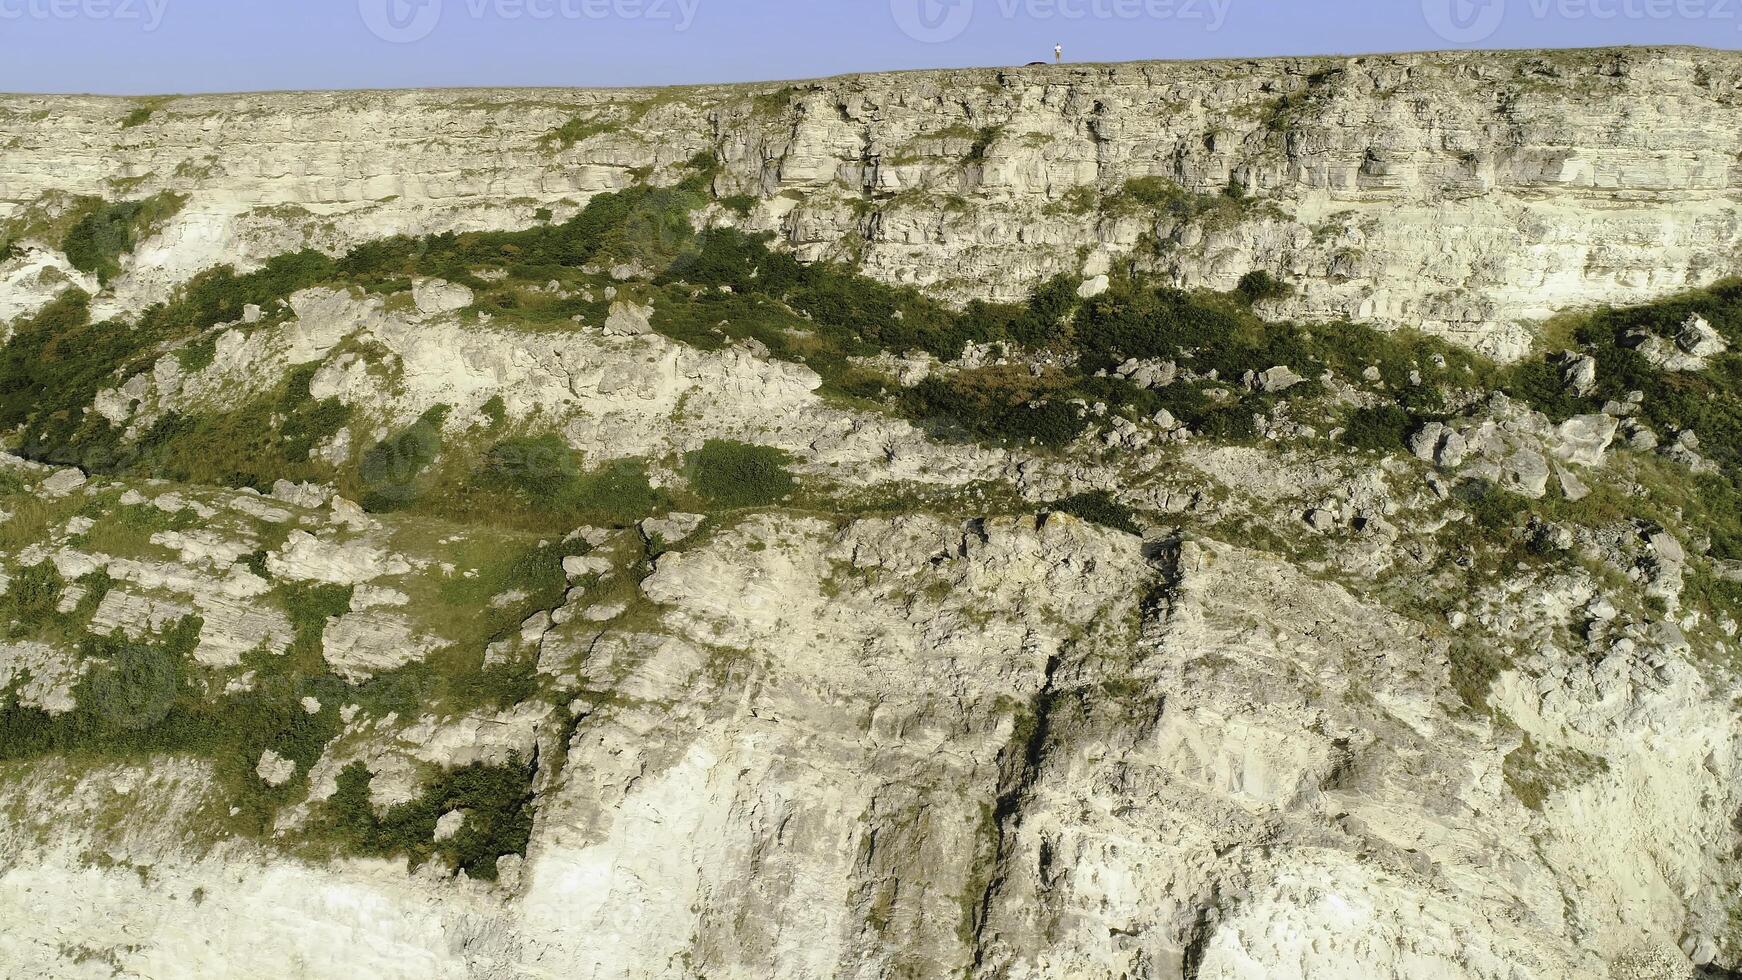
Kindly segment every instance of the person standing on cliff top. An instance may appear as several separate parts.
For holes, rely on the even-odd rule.
[[[1054,52],[1055,58],[1055,64],[1062,63],[1062,44],[1055,44]]]

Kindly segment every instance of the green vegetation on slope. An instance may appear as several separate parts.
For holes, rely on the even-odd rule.
[[[1506,369],[1434,339],[1351,324],[1266,323],[1251,306],[1288,288],[1265,273],[1249,274],[1233,294],[1182,291],[1117,277],[1108,292],[1084,302],[1067,276],[1043,282],[1026,303],[945,307],[914,291],[873,281],[838,263],[802,264],[761,237],[723,228],[696,232],[689,215],[706,202],[707,160],[684,185],[595,196],[572,220],[515,232],[448,234],[373,242],[337,259],[309,251],[280,256],[253,274],[214,268],[132,322],[90,323],[88,296],[71,290],[22,324],[0,354],[0,428],[15,432],[25,454],[88,469],[265,490],[277,479],[332,481],[374,511],[395,511],[474,572],[404,585],[443,646],[433,657],[358,685],[331,673],[321,654],[325,628],[351,606],[349,589],[281,583],[269,598],[288,614],[295,637],[283,657],[256,650],[243,658],[255,687],[221,695],[226,678],[190,663],[201,623],[190,618],[143,642],[87,635],[90,616],[110,583],[100,574],[67,584],[48,562],[17,572],[0,605],[9,636],[72,642],[93,668],[80,684],[76,711],[55,717],[6,697],[0,719],[0,760],[66,754],[103,759],[172,753],[209,760],[240,824],[263,833],[279,806],[299,799],[307,771],[341,729],[338,706],[355,703],[371,714],[508,708],[542,692],[529,660],[489,661],[485,649],[513,637],[527,618],[559,606],[569,585],[561,560],[589,552],[584,540],[553,541],[582,524],[621,526],[684,502],[722,511],[778,505],[799,491],[787,454],[770,447],[714,439],[681,459],[587,461],[541,420],[514,424],[499,397],[470,430],[456,431],[441,406],[369,443],[356,465],[339,472],[309,454],[355,420],[346,404],[312,397],[313,364],[274,379],[235,412],[166,414],[133,441],[88,410],[94,396],[173,350],[184,370],[203,370],[215,360],[215,328],[259,304],[271,324],[295,290],[325,283],[395,296],[426,275],[464,284],[477,292],[476,309],[523,329],[562,330],[604,316],[605,267],[626,263],[649,274],[625,290],[653,304],[660,333],[709,350],[751,339],[820,373],[827,394],[899,413],[942,437],[1057,448],[1100,426],[1103,412],[1139,419],[1166,410],[1209,441],[1254,440],[1258,419],[1283,403],[1323,407],[1352,450],[1394,455],[1425,421],[1446,417],[1460,395],[1498,387],[1558,420],[1643,391],[1641,418],[1662,434],[1694,429],[1720,471],[1699,475],[1649,457],[1636,466],[1650,498],[1619,502],[1603,488],[1583,503],[1531,502],[1477,482],[1454,489],[1481,538],[1507,541],[1532,516],[1558,506],[1592,524],[1636,518],[1705,529],[1714,556],[1742,559],[1742,358],[1730,353],[1699,372],[1660,372],[1628,345],[1638,329],[1671,337],[1695,311],[1742,349],[1742,286],[1732,282],[1645,307],[1592,314],[1569,325],[1572,345],[1598,359],[1598,389],[1586,397],[1569,393],[1558,362],[1545,355]],[[516,763],[434,775],[421,799],[378,815],[368,805],[368,771],[349,767],[320,822],[330,841],[354,853],[405,855],[415,863],[438,857],[481,878],[494,875],[496,855],[525,849],[533,764]],[[856,358],[922,351],[949,362],[974,345],[1003,345],[1010,362],[941,371],[906,389]],[[1136,183],[1107,209],[1170,210],[1197,219],[1242,205],[1240,195],[1190,196],[1160,183]],[[137,217],[105,208],[75,222],[82,256],[96,271],[125,252]],[[1132,534],[1144,524],[1110,493],[1096,490],[1054,502],[1048,509]],[[161,519],[143,510],[86,531],[87,547],[143,551]],[[1475,708],[1504,661],[1490,649],[1457,648],[1452,682]],[[39,501],[18,501],[0,534],[14,548],[39,540],[52,522]],[[1174,361],[1181,378],[1161,389],[1141,388],[1116,374],[1128,360]],[[266,750],[297,763],[297,779],[269,788],[253,772]],[[1256,391],[1243,378],[1283,365],[1305,379],[1283,394]],[[1695,577],[1688,588],[1695,601],[1738,606],[1725,583]],[[477,815],[450,841],[433,841],[435,821],[456,809]],[[1545,560],[1534,538],[1504,552],[1507,561]],[[656,488],[651,469],[680,471],[682,487]],[[73,585],[83,594],[71,613],[59,609]]]
[[[120,257],[131,253],[138,243],[147,238],[177,213],[186,202],[186,198],[172,193],[161,193],[146,199],[112,204],[93,199],[84,209],[84,213],[68,232],[60,245],[69,262],[80,271],[96,274],[104,284],[120,272]]]
[[[494,881],[498,875],[498,857],[509,854],[525,855],[533,824],[532,783],[537,765],[524,763],[516,756],[501,766],[476,764],[435,774],[418,799],[391,807],[384,815],[378,815],[370,802],[371,772],[361,763],[352,763],[339,774],[337,791],[322,805],[322,830],[348,853],[375,856],[406,856],[413,869],[439,855],[452,867],[478,879]],[[463,822],[455,834],[440,841],[434,839],[439,819],[450,813],[463,814]]]
[[[687,455],[686,468],[692,488],[718,507],[730,509],[769,506],[792,494],[797,485],[787,468],[790,458],[783,450],[726,440],[708,440],[702,448]]]

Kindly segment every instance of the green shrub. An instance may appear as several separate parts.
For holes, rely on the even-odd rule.
[[[791,458],[784,450],[727,440],[708,440],[703,446],[686,457],[685,473],[692,489],[724,508],[759,507],[776,503],[792,493],[798,486],[787,468]]]
[[[747,217],[752,213],[758,202],[758,197],[748,194],[739,194],[722,197],[718,202],[724,207],[742,217]]]
[[[498,429],[506,422],[507,414],[505,402],[500,395],[494,395],[484,403],[480,410],[488,421],[489,427],[492,431]]]
[[[352,587],[301,582],[294,582],[279,586],[279,593],[293,630],[293,642],[289,653],[300,660],[302,669],[314,673],[323,672],[318,663],[324,652],[324,631],[329,621],[349,613],[354,591]]]
[[[203,371],[214,363],[217,338],[215,334],[207,334],[199,337],[185,345],[176,352],[179,366],[183,372],[191,374]]]
[[[614,131],[621,125],[614,122],[583,118],[576,115],[539,138],[539,147],[544,153],[553,154],[564,151],[593,136]]]
[[[1251,303],[1286,297],[1291,291],[1287,285],[1273,277],[1269,272],[1262,270],[1254,270],[1243,276],[1237,286],[1237,291]]]
[[[148,237],[178,212],[186,201],[185,197],[163,192],[145,200],[98,205],[74,224],[62,243],[62,250],[73,267],[83,272],[96,274],[104,285],[120,271],[120,257],[132,252],[138,241]]]
[[[1381,405],[1356,409],[1349,414],[1344,423],[1345,430],[1342,436],[1343,443],[1356,450],[1377,453],[1393,453],[1407,450],[1407,439],[1421,427],[1410,413],[1397,405]]]
[[[425,412],[417,421],[367,450],[360,461],[359,475],[365,490],[360,502],[368,511],[381,512],[400,509],[414,503],[422,489],[419,479],[438,457],[442,448],[442,426],[450,406],[438,405]]]
[[[1090,425],[1080,407],[1070,402],[1075,395],[1066,378],[1055,373],[1036,378],[1026,367],[1011,365],[962,371],[946,377],[930,376],[903,396],[907,414],[925,424],[936,434],[945,435],[956,425],[978,438],[1021,445],[1062,446],[1080,436]]]
[[[610,461],[593,470],[583,469],[574,450],[559,435],[545,434],[504,440],[488,449],[470,480],[472,489],[486,493],[506,494],[536,515],[543,515],[553,528],[583,523],[630,524],[666,506],[665,495],[651,486],[644,460],[629,458]],[[460,501],[465,510],[490,507],[486,500],[463,496]]]
[[[125,129],[136,128],[145,124],[151,119],[160,103],[157,99],[151,99],[133,109],[121,121],[120,128]]]
[[[575,452],[561,437],[554,434],[545,434],[534,437],[519,437],[498,442],[484,456],[478,479],[484,486],[511,491],[529,502],[551,509],[561,509],[570,506],[575,487],[582,474]]]
[[[530,840],[534,814],[532,783],[537,767],[514,756],[503,766],[475,764],[441,773],[431,780],[418,799],[391,807],[385,815],[377,816],[370,801],[371,772],[360,762],[350,764],[339,774],[337,791],[323,804],[318,827],[350,853],[381,857],[404,855],[413,869],[438,856],[451,867],[479,880],[496,880],[499,856],[513,854],[524,856]],[[466,818],[458,834],[444,841],[433,840],[437,824],[444,814],[464,810]]]
[[[55,618],[57,605],[65,588],[65,583],[52,562],[44,560],[36,565],[22,568],[14,575],[6,592],[0,595],[0,627],[15,638],[31,635],[41,627]]]
[[[1085,521],[1130,534],[1139,535],[1143,533],[1134,511],[1122,504],[1108,491],[1098,490],[1078,494],[1052,504],[1049,508],[1055,511],[1069,514]]]

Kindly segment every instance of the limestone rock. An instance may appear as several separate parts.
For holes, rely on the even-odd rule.
[[[466,822],[466,813],[460,809],[444,814],[437,820],[433,838],[437,842],[448,840],[458,835]]]
[[[662,518],[649,518],[640,522],[639,529],[644,540],[651,541],[656,539],[669,545],[681,542],[696,532],[707,519],[705,515],[673,512]]]
[[[267,749],[262,754],[256,767],[256,774],[267,785],[275,788],[285,785],[294,777],[297,767],[295,762],[280,755],[271,749]]]
[[[473,293],[468,287],[438,279],[422,279],[413,282],[413,296],[417,307],[423,314],[436,315],[455,312],[471,306],[474,301]]]
[[[377,674],[395,669],[420,660],[436,650],[440,644],[432,638],[418,634],[406,617],[382,611],[373,610],[343,615],[328,622],[323,635],[324,657],[333,671],[353,683],[360,683]]]
[[[1598,377],[1598,365],[1596,359],[1589,355],[1570,355],[1563,366],[1563,375],[1570,390],[1581,396],[1587,396],[1596,389]]]
[[[54,497],[64,496],[84,486],[88,480],[83,472],[72,468],[64,468],[55,471],[41,482],[40,491],[47,496]]]
[[[650,322],[653,312],[652,305],[642,305],[627,301],[617,301],[610,305],[605,326],[606,333],[622,336],[634,336],[652,333]]]
[[[1245,382],[1251,390],[1264,393],[1280,393],[1302,383],[1304,379],[1285,366],[1277,366],[1260,373],[1249,372]]]
[[[1729,346],[1722,336],[1701,316],[1695,314],[1690,316],[1676,336],[1676,344],[1683,353],[1702,362],[1726,352]]]

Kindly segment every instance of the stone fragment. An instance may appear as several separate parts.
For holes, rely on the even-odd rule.
[[[275,788],[285,785],[294,777],[297,767],[295,762],[280,755],[270,748],[262,753],[255,770],[258,777],[269,786]]]
[[[1581,397],[1590,395],[1597,386],[1598,365],[1595,357],[1588,355],[1571,354],[1566,361],[1563,370],[1563,376],[1569,389]]]
[[[1603,414],[1574,416],[1555,429],[1554,454],[1563,461],[1584,466],[1600,465],[1619,428],[1616,418]]]
[[[433,838],[434,842],[440,842],[455,838],[466,823],[467,815],[464,810],[454,810],[442,815],[437,821],[434,829]]]
[[[77,469],[68,467],[57,470],[41,482],[39,489],[42,494],[53,497],[64,496],[84,486],[88,479],[84,473]]]
[[[644,540],[652,542],[656,537],[665,544],[674,544],[682,541],[694,533],[706,520],[705,515],[682,513],[671,513],[662,518],[650,518],[642,520],[638,526]]]
[[[641,305],[626,301],[617,301],[610,306],[604,329],[607,334],[623,336],[644,335],[652,332],[650,321],[653,311],[652,305]]]
[[[413,299],[418,309],[427,316],[455,312],[471,306],[474,301],[473,291],[465,286],[438,279],[423,279],[413,283]]]

